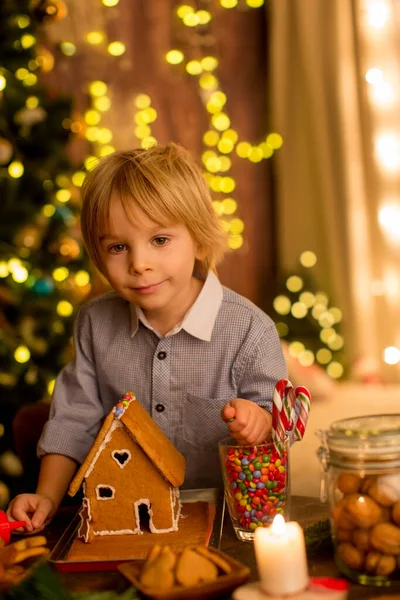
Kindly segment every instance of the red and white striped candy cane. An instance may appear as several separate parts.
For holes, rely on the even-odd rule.
[[[294,441],[298,441],[303,439],[305,430],[307,423],[311,406],[311,395],[308,389],[303,386],[298,386],[295,388],[296,402],[296,410],[297,416],[294,425]]]
[[[283,441],[286,435],[286,433],[290,425],[290,411],[288,414],[287,405],[287,398],[289,390],[293,389],[289,380],[285,379],[281,379],[276,384],[273,395],[272,418],[272,439],[278,453],[281,454],[283,449]]]

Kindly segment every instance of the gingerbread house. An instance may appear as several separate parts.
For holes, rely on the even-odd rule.
[[[149,519],[149,528],[152,533],[164,533],[177,530],[181,507],[178,488],[184,482],[185,466],[185,459],[164,434],[137,400],[132,392],[128,392],[106,418],[87,457],[70,484],[69,495],[74,496],[82,484],[84,497],[80,513],[81,523],[77,534],[87,542],[92,541],[94,536],[100,536],[143,533],[139,507],[146,505]]]

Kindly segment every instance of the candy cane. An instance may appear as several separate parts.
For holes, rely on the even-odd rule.
[[[303,386],[299,386],[295,388],[296,396],[296,409],[298,409],[298,414],[294,426],[294,441],[298,441],[303,439],[305,430],[307,423],[310,410],[311,406],[311,396],[309,390]]]
[[[287,434],[287,430],[290,426],[291,411],[288,406],[287,398],[289,390],[293,389],[289,380],[285,379],[281,379],[276,384],[273,395],[272,418],[272,439],[275,447],[278,453],[282,455],[283,447],[283,441]]]

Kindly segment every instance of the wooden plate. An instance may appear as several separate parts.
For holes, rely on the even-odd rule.
[[[215,581],[200,583],[193,586],[175,586],[167,590],[144,585],[140,583],[139,577],[144,561],[129,562],[121,565],[117,568],[132,584],[136,589],[149,598],[156,600],[207,600],[218,597],[219,595],[230,592],[247,581],[250,573],[250,569],[226,554],[214,548],[209,547],[209,551],[222,557],[233,568],[230,573],[220,575]]]

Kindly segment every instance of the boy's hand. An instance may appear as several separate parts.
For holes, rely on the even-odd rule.
[[[43,494],[20,494],[11,501],[6,512],[9,520],[26,521],[25,529],[26,533],[35,534],[43,530],[46,525],[50,522],[55,513],[56,509],[54,502],[47,496]],[[15,532],[22,532],[22,528],[17,528]]]
[[[272,417],[270,413],[253,402],[244,399],[236,398],[226,403],[221,412],[222,419],[226,422],[229,428],[231,437],[235,439],[241,444],[256,445],[265,441],[270,434],[272,423]]]

